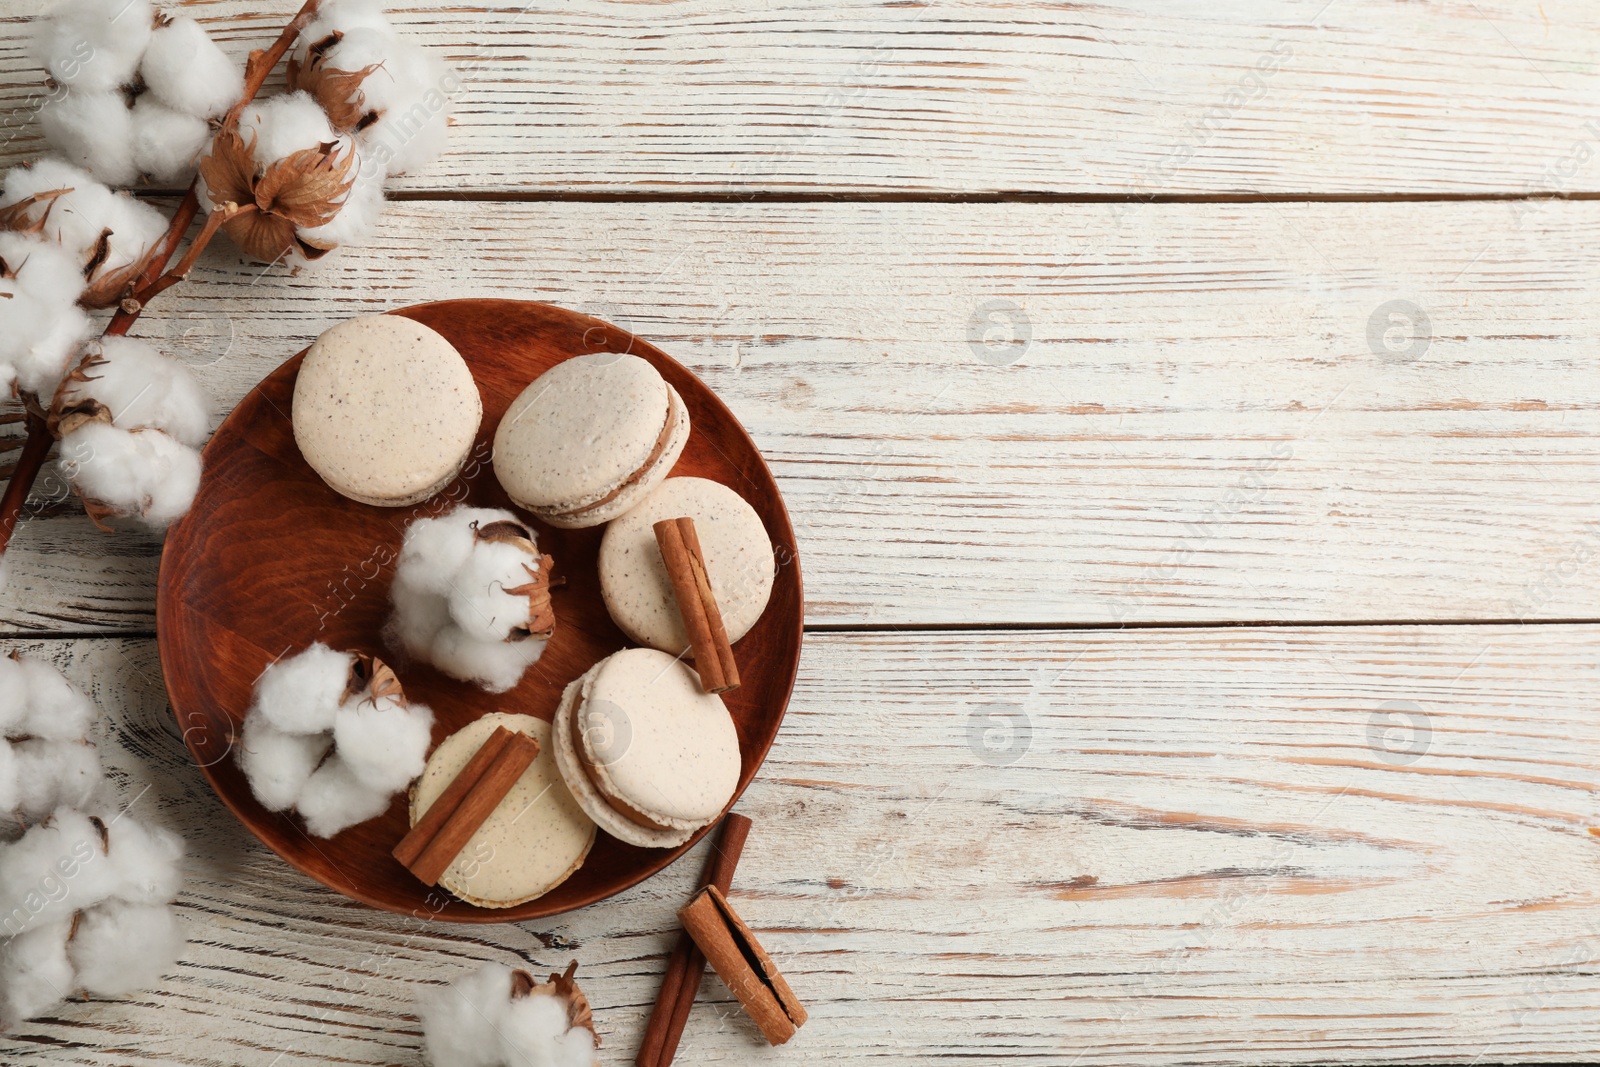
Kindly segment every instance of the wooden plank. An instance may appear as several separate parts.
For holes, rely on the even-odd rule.
[[[756,820],[733,897],[807,1003],[813,1018],[786,1055],[809,1062],[1221,1064],[1581,1061],[1600,1055],[1600,897],[1594,882],[1600,681],[1593,654],[1600,627],[1570,625],[814,636],[784,734],[741,808]],[[191,940],[179,972],[154,992],[111,1002],[77,1004],[0,1040],[6,1063],[173,1065],[389,1064],[419,1062],[412,993],[488,959],[552,969],[578,958],[611,1064],[631,1059],[673,931],[673,910],[691,891],[698,855],[622,897],[552,921],[469,929],[385,916],[342,900],[280,866],[208,794],[167,714],[151,642],[98,639],[22,644],[53,657],[109,709],[110,750],[138,813],[184,832],[192,847],[182,908]],[[684,1038],[684,1062],[757,1062],[760,1039],[713,978]]]
[[[1502,0],[1398,6],[1385,0],[1242,0],[1225,6],[1152,0],[1020,7],[991,0],[770,0],[759,5],[716,0],[644,5],[584,0],[534,10],[515,0],[490,5],[411,0],[394,4],[397,21],[434,44],[463,71],[451,157],[405,184],[412,189],[612,193],[620,190],[729,191],[1059,192],[1141,196],[1153,193],[1563,193],[1600,190],[1600,127],[1594,124],[1600,21],[1588,0]],[[42,80],[22,49],[28,19],[49,0],[10,0],[0,24],[0,91],[5,165],[40,153],[35,110]],[[210,0],[187,5],[238,55],[270,38],[298,5],[296,0]]]
[[[1600,382],[1593,373],[1600,203],[1550,203],[1523,215],[1511,204],[1118,205],[937,205],[447,204],[397,203],[375,243],[322,272],[289,279],[214,251],[189,283],[168,293],[138,328],[190,358],[223,408],[340,317],[457,295],[548,299],[623,322],[686,362],[729,402],[774,466],[800,536],[813,625],[1589,618],[1600,590],[1594,486],[1600,483]],[[145,538],[96,534],[73,503],[59,503],[18,533],[0,626],[70,632],[149,632],[157,547]],[[1414,353],[1404,320],[1421,310],[1432,324]]]

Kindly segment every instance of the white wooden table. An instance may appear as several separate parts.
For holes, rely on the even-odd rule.
[[[1591,0],[1115,0],[1089,5],[960,0],[581,0],[529,5],[403,0],[397,18],[462,70],[452,154],[404,186],[375,243],[318,275],[263,274],[220,248],[144,318],[140,332],[184,348],[224,406],[338,318],[437,298],[510,295],[581,307],[635,329],[688,364],[728,401],[772,462],[798,527],[810,600],[800,684],[774,755],[740,807],[757,821],[735,888],[739,904],[809,1003],[813,1019],[791,1047],[769,1051],[713,978],[685,1036],[680,1063],[1079,1064],[1576,1061],[1600,1056],[1600,618],[1600,65],[1600,11]],[[12,588],[0,600],[4,646],[50,655],[108,709],[108,750],[142,812],[190,839],[184,963],[160,989],[123,1000],[79,1004],[0,1039],[4,1064],[187,1065],[420,1064],[413,992],[486,959],[551,968],[580,959],[610,1064],[630,1063],[698,855],[624,896],[555,921],[472,928],[409,922],[361,908],[286,868],[244,832],[203,785],[168,714],[152,637],[158,542],[97,534],[77,506],[51,490],[14,542]],[[9,0],[0,17],[0,104],[6,165],[42,150],[29,105],[40,85],[21,43],[42,0]],[[186,5],[241,55],[285,22],[297,0],[196,0]]]

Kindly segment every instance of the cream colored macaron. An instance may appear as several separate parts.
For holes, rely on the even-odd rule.
[[[680,396],[648,362],[635,355],[595,353],[566,359],[537,378],[511,404],[495,433],[494,470],[503,488],[518,505],[552,525],[566,529],[598,526],[629,510],[665,478],[683,450],[689,436],[689,417]]]
[[[337,492],[362,503],[392,507],[409,506],[434,496],[458,475],[470,452],[482,421],[482,401],[476,382],[462,357],[444,337],[428,327],[399,315],[373,315],[348,320],[324,332],[308,351],[297,375],[291,415],[296,442],[309,465]]]
[[[622,841],[643,847],[676,847],[722,814],[738,787],[742,764],[737,730],[720,696],[703,693],[693,670],[675,658],[652,649],[627,649],[606,658],[568,686],[555,716],[555,762],[581,808],[604,830]]]
[[[582,865],[595,840],[596,827],[567,788],[554,759],[550,724],[529,716],[491,712],[448,737],[435,750],[411,793],[410,819],[413,826],[500,726],[528,734],[541,744],[540,753],[444,873],[439,884],[464,901],[485,908],[511,907],[542,896],[563,882]]]
[[[698,477],[676,477],[665,480],[646,499],[607,526],[599,554],[599,573],[604,601],[614,621],[633,641],[679,656],[691,646],[653,530],[656,521],[686,516],[693,519],[711,585],[730,641],[738,641],[755,625],[768,604],[776,574],[772,546],[759,515],[745,499],[725,485]]]

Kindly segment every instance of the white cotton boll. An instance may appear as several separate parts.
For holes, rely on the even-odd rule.
[[[498,964],[488,964],[444,987],[423,991],[417,998],[417,1011],[423,1026],[425,1049],[432,1067],[592,1067],[595,1060],[593,1032],[586,1028],[570,1028],[565,999],[540,993],[512,1000],[512,971]]]
[[[139,172],[134,160],[132,115],[122,95],[116,91],[96,92],[72,91],[61,97],[47,100],[40,110],[40,122],[47,142],[71,163],[83,168],[99,180],[113,186],[129,186],[137,180]]]
[[[93,327],[92,321],[74,304],[85,288],[80,264],[63,247],[25,234],[0,232],[0,262],[7,277],[0,277],[0,329],[0,381],[11,381],[21,390],[48,399]]]
[[[469,639],[485,642],[504,642],[514,629],[528,624],[529,602],[527,597],[508,594],[505,590],[522,586],[533,580],[524,566],[537,561],[515,545],[484,541],[476,545],[469,559],[455,574],[448,599],[451,618]]]
[[[82,272],[63,248],[22,234],[0,232],[0,274],[15,275],[0,278],[0,379],[47,402],[94,327],[91,319],[73,303],[84,290]]]
[[[164,904],[131,904],[120,901],[109,901],[84,912],[66,950],[76,975],[76,984],[91,995],[116,996],[152,987],[175,967],[184,942],[172,909]]]
[[[516,521],[510,512],[498,509],[459,507],[445,515],[437,518],[416,520],[407,528],[397,563],[397,580],[403,577],[413,588],[447,596],[451,590],[453,575],[463,567],[471,556],[476,543],[475,529],[500,521]]]
[[[304,92],[294,92],[255,102],[246,107],[241,114],[238,129],[246,146],[254,145],[254,159],[263,166],[297,152],[342,139],[333,131],[323,110],[310,95]]]
[[[71,925],[69,919],[32,927],[0,945],[0,1029],[8,1029],[24,1021],[44,1015],[65,1001],[76,989],[75,973],[66,950]]]
[[[0,656],[0,737],[12,738],[24,736],[30,706],[27,694],[27,681],[20,661],[8,655]]]
[[[123,337],[104,337],[98,344],[103,363],[91,368],[92,381],[71,383],[69,398],[94,398],[109,407],[116,426],[126,429],[154,428],[163,431],[187,447],[198,448],[205,442],[210,426],[210,401],[187,366],[160,353],[153,345],[138,339]]]
[[[98,254],[100,233],[109,231],[104,257],[89,279],[92,283],[146,261],[151,249],[164,238],[169,221],[152,206],[124,192],[111,193],[107,190],[103,228],[94,234],[90,255]],[[57,210],[72,210],[71,198],[68,203],[58,206]]]
[[[73,191],[55,199],[47,215],[42,237],[59,243],[76,260],[79,267],[86,263],[104,230],[111,228],[111,190],[84,170],[54,157],[44,157],[30,165],[16,167],[7,172],[0,207],[9,207],[29,197],[67,188]]]
[[[301,36],[302,49],[336,32],[346,34],[358,29],[390,29],[391,25],[379,0],[330,0],[319,7],[316,18],[308,24]]]
[[[470,974],[442,987],[423,990],[417,997],[417,1009],[422,1025],[427,1056],[433,1067],[500,1067],[504,1060],[497,1032],[509,1001],[513,973],[505,966],[489,963]]]
[[[351,171],[355,176],[352,185],[333,220],[323,226],[301,229],[297,234],[300,239],[313,247],[331,250],[347,246],[356,246],[366,243],[372,236],[386,205],[384,194],[384,173],[382,167],[359,159]],[[291,258],[297,264],[315,266],[332,262],[332,256],[322,256],[308,261],[297,248]]]
[[[245,720],[238,759],[256,799],[269,811],[284,811],[294,807],[305,785],[332,745],[332,738],[326,733],[296,734],[284,732],[271,725],[261,715],[249,715]]]
[[[448,604],[444,598],[429,590],[416,588],[397,577],[391,589],[391,601],[395,609],[384,629],[384,639],[389,646],[402,651],[409,657],[425,661],[430,660],[432,646],[439,632],[450,623]]]
[[[85,694],[64,677],[55,667],[46,661],[30,657],[24,657],[17,661],[27,693],[28,713],[23,732],[28,736],[58,740],[81,740],[87,737],[96,716],[95,709]]]
[[[441,518],[416,520],[407,530],[390,594],[395,610],[385,630],[386,639],[399,644],[410,656],[427,661],[453,677],[474,682],[492,692],[504,692],[515,686],[528,666],[539,658],[548,642],[541,639],[506,641],[513,628],[528,622],[528,600],[504,592],[533,580],[524,565],[536,565],[534,557],[512,545],[477,540],[476,529],[501,521],[516,521],[512,513],[494,509],[459,508]]]
[[[311,835],[322,838],[332,837],[343,830],[381,815],[389,806],[391,794],[373,789],[363,783],[336,753],[313,774],[301,793],[298,808]]]
[[[13,745],[16,785],[15,812],[26,822],[35,822],[61,807],[81,808],[92,806],[103,793],[105,786],[104,771],[96,747],[88,742],[36,739],[17,742]]]
[[[106,853],[115,874],[114,896],[135,903],[164,903],[173,899],[181,887],[182,876],[179,864],[185,849],[183,839],[169,830],[147,824],[125,813],[107,823],[109,842]]]
[[[197,159],[211,141],[211,131],[207,120],[168,107],[147,94],[137,100],[131,111],[131,140],[133,163],[139,173],[158,183],[172,183],[193,176]]]
[[[29,714],[25,726],[27,736],[57,740],[83,740],[87,735],[95,717],[95,709],[86,696],[46,661],[26,657],[20,661],[24,678],[28,687]]]
[[[257,681],[250,715],[259,714],[279,730],[291,733],[314,733],[331,731],[349,681],[354,658],[350,653],[336,651],[319,642],[292,657],[281,660],[268,667]]]
[[[552,996],[539,995],[511,1001],[497,1028],[507,1063],[515,1067],[562,1067],[558,1054],[562,1038],[569,1027],[565,1003]]]
[[[152,529],[164,529],[188,510],[198,489],[202,466],[201,453],[156,430],[130,431],[93,421],[64,436],[61,443],[61,470],[85,499],[107,506],[118,515],[135,519]]]
[[[64,189],[73,191],[56,198],[46,215],[42,238],[60,244],[80,273],[98,247],[103,232],[111,231],[105,260],[96,272],[96,278],[143,259],[148,250],[163,237],[168,224],[162,213],[149,204],[124,193],[115,193],[82,169],[50,156],[25,167],[14,168],[6,174],[0,208],[11,206],[28,197]]]
[[[452,83],[444,63],[421,46],[397,40],[394,51],[382,68],[374,72],[362,84],[366,106],[381,113],[378,119],[357,135],[363,150],[378,159],[390,176],[414,172],[434,162],[447,147],[450,104],[446,91]]]
[[[555,1063],[561,1067],[593,1067],[596,1059],[595,1051],[596,1043],[594,1032],[588,1028],[576,1027],[567,1031],[557,1042],[555,1052]]]
[[[21,911],[29,923],[48,923],[108,899],[117,889],[117,874],[102,850],[101,825],[81,813],[63,808],[53,813],[47,822],[30,828],[19,840],[0,847],[0,918]]]
[[[538,660],[548,642],[542,639],[532,638],[517,642],[485,642],[474,640],[452,623],[443,628],[436,636],[431,649],[431,663],[443,672],[459,679],[475,682],[491,693],[503,693],[516,686],[528,666]]]
[[[338,757],[366,787],[388,794],[402,791],[423,772],[431,739],[432,711],[424,705],[406,705],[389,697],[375,701],[359,699],[348,701],[338,712],[333,736]]]
[[[183,15],[154,30],[141,64],[141,74],[152,95],[167,107],[202,120],[220,117],[244,95],[244,79],[242,67],[230,60],[194,19]]]
[[[84,343],[94,330],[94,322],[83,310],[74,305],[62,306],[15,294],[9,299],[0,298],[0,388],[7,384],[48,402]],[[4,281],[0,281],[0,294],[10,290]]]
[[[150,0],[65,0],[53,6],[49,17],[36,20],[32,44],[32,55],[54,80],[77,91],[111,90],[133,81],[140,59],[151,39],[154,15]]]
[[[0,236],[0,260],[14,277],[7,280],[7,286],[19,294],[56,307],[70,306],[78,297],[84,286],[82,268],[67,251],[58,245],[22,233],[2,232]]]

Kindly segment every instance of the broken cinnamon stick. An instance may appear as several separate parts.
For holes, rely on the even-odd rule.
[[[673,950],[635,1062],[637,1067],[670,1067],[702,980],[706,960],[687,932],[683,932]],[[703,872],[700,887],[714,885],[727,892],[752,825],[750,818],[730,812],[724,818]]]
[[[540,744],[527,734],[502,728],[490,738],[406,837],[396,847],[393,853],[424,885],[435,886],[440,878],[538,755]]]
[[[720,890],[714,885],[705,888],[678,912],[680,920],[715,971],[736,997],[770,1044],[775,1046],[787,1042],[807,1019],[807,1013],[773,962],[745,923],[734,911]]]
[[[653,527],[684,626],[689,635],[696,667],[704,690],[709,693],[723,693],[739,687],[740,681],[737,666],[721,613],[710,584],[703,556],[692,517],[656,521]]]

